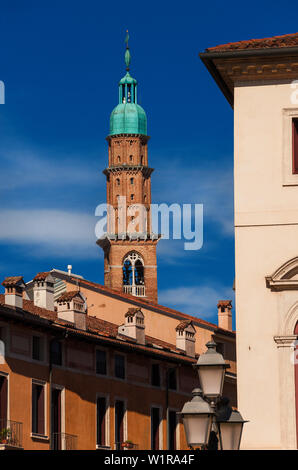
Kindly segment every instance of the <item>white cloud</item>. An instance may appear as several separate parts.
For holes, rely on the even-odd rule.
[[[93,168],[85,164],[84,160],[80,163],[79,157],[55,152],[51,155],[46,156],[41,156],[39,151],[25,149],[19,150],[4,150],[2,149],[0,153],[1,165],[1,190],[5,190],[36,186],[43,186],[49,188],[55,186],[94,184],[99,181],[99,173],[95,172]]]
[[[222,235],[230,237],[234,235],[233,212],[233,173],[232,168],[213,168],[210,164],[210,168],[190,167],[184,165],[182,160],[174,160],[169,167],[159,168],[158,175],[153,177],[153,202],[158,201],[173,203],[174,202],[181,203],[204,204],[204,220],[208,219],[217,223],[220,227]],[[157,181],[155,183],[154,177]]]
[[[169,306],[182,312],[196,316],[203,319],[207,319],[212,317],[216,317],[217,313],[217,302],[221,299],[234,299],[234,293],[232,287],[228,287],[220,286],[216,287],[202,286],[183,286],[164,290],[159,291],[159,301],[161,304]]]
[[[95,257],[96,251],[100,253],[100,248],[96,247],[95,226],[97,220],[95,216],[89,215],[84,213],[53,210],[0,210],[0,242],[8,244],[33,245],[30,249],[30,254],[40,257],[59,256],[71,255],[73,257]]]

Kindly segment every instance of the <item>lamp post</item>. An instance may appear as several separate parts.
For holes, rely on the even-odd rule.
[[[200,382],[202,389],[193,389],[193,399],[185,404],[180,414],[183,420],[187,442],[190,447],[210,448],[215,437],[216,443],[218,435],[221,450],[239,450],[243,426],[245,422],[240,413],[229,406],[229,399],[222,397],[222,393],[225,374],[225,370],[230,366],[226,364],[222,355],[216,351],[216,344],[213,340],[206,344],[207,348],[207,352],[200,356],[194,367],[198,372]]]
[[[198,388],[192,391],[193,397],[191,401],[185,403],[180,414],[182,417],[186,435],[187,442],[190,447],[206,447],[208,443],[214,412],[210,405],[202,397],[202,390]]]

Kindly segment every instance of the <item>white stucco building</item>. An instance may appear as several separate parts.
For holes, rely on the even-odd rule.
[[[294,351],[298,333],[298,108],[298,63],[298,33],[259,40],[243,41],[210,48],[200,55],[204,63],[234,109],[234,159],[236,299],[237,363],[238,387],[238,406],[244,418],[251,421],[245,425],[242,442],[242,449],[297,449],[298,436],[298,372],[298,356]]]

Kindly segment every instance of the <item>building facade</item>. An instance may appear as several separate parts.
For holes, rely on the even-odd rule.
[[[144,309],[134,303],[134,297],[112,291],[99,295],[101,301],[115,295],[118,302],[113,306],[122,313],[121,323],[114,323],[93,315],[88,308],[87,289],[77,287],[63,291],[54,302],[55,283],[61,290],[62,273],[37,273],[32,282],[26,286],[21,277],[6,278],[4,282],[5,294],[0,294],[0,336],[1,340],[0,375],[0,449],[22,448],[34,450],[109,449],[122,449],[126,446],[135,449],[187,449],[183,427],[176,414],[190,397],[192,389],[198,386],[198,378],[192,368],[198,357],[196,342],[204,352],[202,342],[213,338],[231,366],[225,381],[224,394],[230,398],[232,404],[236,405],[235,368],[234,348],[235,342],[235,333],[202,321],[174,311],[168,313],[176,314],[173,331],[174,343],[167,342],[147,334],[147,327],[150,323],[149,307]],[[125,296],[122,304],[118,298],[119,294]],[[54,306],[52,310],[45,308],[45,304]],[[220,302],[219,309],[222,314],[223,307]]]
[[[298,368],[295,352],[297,337],[298,303],[298,117],[297,82],[298,74],[298,34],[227,44],[207,49],[200,57],[234,109],[234,149],[235,231],[237,358],[238,392],[238,404],[244,417],[250,421],[244,428],[242,447],[246,449],[297,449],[298,435]]]

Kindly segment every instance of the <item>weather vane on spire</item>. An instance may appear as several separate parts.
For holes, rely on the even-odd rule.
[[[126,68],[127,72],[129,71],[130,61],[131,61],[131,57],[128,44],[129,38],[128,30],[126,30],[126,36],[125,41],[126,45],[125,58]]]

